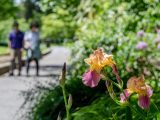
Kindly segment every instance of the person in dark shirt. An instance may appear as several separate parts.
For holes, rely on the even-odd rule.
[[[18,66],[19,71],[18,75],[20,76],[21,74],[21,70],[22,62],[21,58],[22,56],[22,52],[23,44],[24,34],[23,32],[19,30],[19,26],[18,22],[14,22],[13,25],[13,30],[10,32],[9,37],[9,46],[11,50],[11,64],[10,71],[9,75],[12,76],[15,74],[13,73],[15,66],[15,61],[17,57],[18,61],[18,64],[19,68]]]

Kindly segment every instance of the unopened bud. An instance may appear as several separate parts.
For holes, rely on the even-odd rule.
[[[62,120],[61,117],[61,113],[59,113],[57,119],[58,120]]]
[[[106,82],[106,86],[109,94],[112,99],[118,104],[121,105],[121,104],[115,93],[113,89],[113,86],[111,82],[107,80]]]
[[[62,87],[65,83],[66,75],[66,63],[64,63],[61,74],[60,79],[60,85],[62,85]]]
[[[68,103],[69,110],[71,108],[72,104],[73,101],[72,96],[73,95],[69,94]]]
[[[112,71],[115,76],[116,74],[116,78],[118,82],[121,87],[123,86],[123,82],[120,77],[117,69],[116,65],[113,65],[112,67]]]
[[[114,101],[116,98],[116,96],[114,92],[112,83],[110,81],[106,81],[106,86],[108,90],[110,96]]]

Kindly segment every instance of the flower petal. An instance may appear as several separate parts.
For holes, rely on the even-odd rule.
[[[134,92],[138,93],[139,94],[146,94],[146,88],[147,88],[144,80],[144,76],[143,75],[139,77],[132,77],[128,80],[127,84],[127,88]]]
[[[149,108],[150,104],[150,97],[147,95],[139,95],[138,101],[138,105],[143,109],[145,109]]]
[[[139,50],[143,50],[147,48],[148,46],[146,42],[142,41],[140,42],[136,45],[137,50],[138,49]]]
[[[86,72],[83,76],[83,82],[86,86],[93,87],[97,86],[99,82],[101,77],[100,78],[100,74],[95,71],[92,71],[90,70]]]
[[[153,92],[153,91],[149,85],[147,85],[147,96],[150,97],[152,96]]]
[[[101,48],[99,48],[93,52],[89,57],[90,58],[86,58],[84,61],[90,66],[90,70],[98,72],[98,73],[102,71],[101,70],[104,68],[102,67],[109,66],[110,67],[116,63],[113,61],[112,55],[109,55],[103,52],[105,51]]]
[[[126,102],[129,97],[130,96],[132,92],[128,89],[125,89],[123,94],[122,92],[120,95],[120,102],[124,103],[125,102]],[[124,96],[124,94],[125,94],[125,95]]]
[[[141,30],[137,32],[137,36],[139,37],[143,37],[145,34],[146,33],[142,30]]]

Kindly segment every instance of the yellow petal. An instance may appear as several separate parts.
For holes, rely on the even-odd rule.
[[[135,92],[140,95],[146,95],[147,93],[147,85],[146,85],[144,80],[144,76],[139,76],[141,77],[132,77],[128,80],[127,84],[127,88],[134,92]]]
[[[99,48],[93,52],[94,53],[90,55],[90,57],[84,60],[89,66],[90,64],[90,69],[93,70],[97,70],[95,71],[100,72],[101,71],[103,67],[107,66],[111,66],[110,67],[114,65],[115,63],[112,58],[112,55],[109,55],[105,53],[104,52],[102,48]]]

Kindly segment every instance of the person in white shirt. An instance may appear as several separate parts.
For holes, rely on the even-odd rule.
[[[38,77],[39,73],[39,59],[41,58],[40,43],[39,36],[38,27],[36,23],[31,23],[30,25],[30,29],[29,31],[25,33],[24,39],[25,43],[25,47],[27,51],[27,61],[26,72],[28,77],[29,75],[30,62],[34,60],[36,64],[36,74]]]

